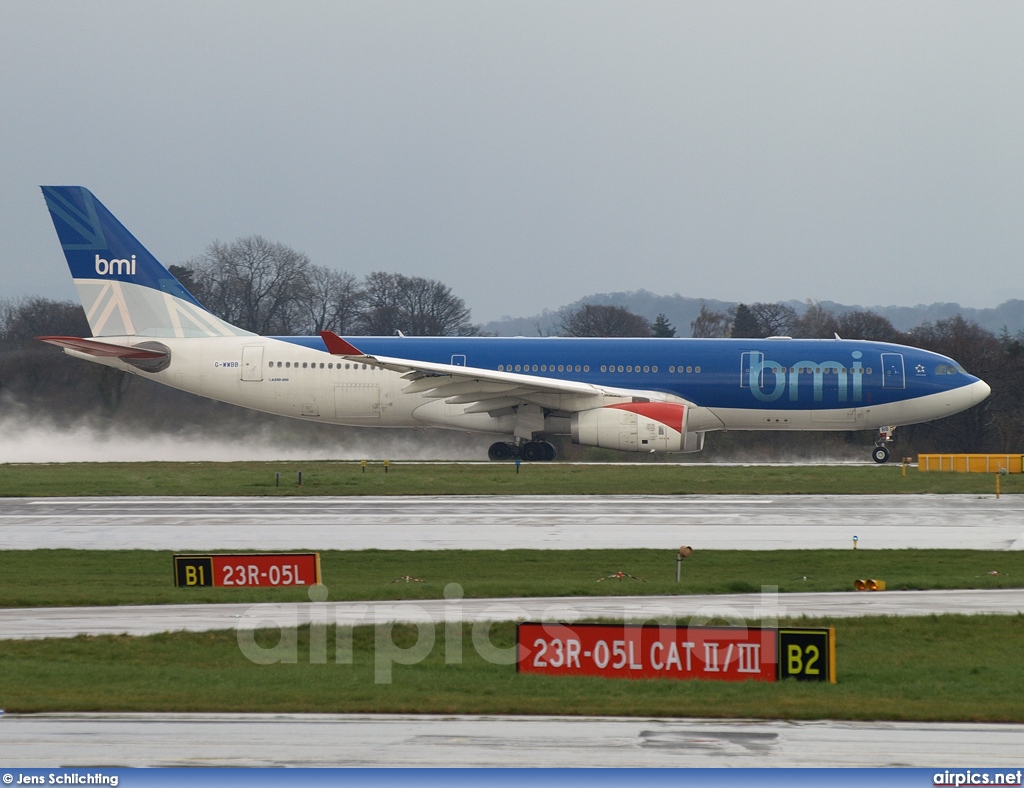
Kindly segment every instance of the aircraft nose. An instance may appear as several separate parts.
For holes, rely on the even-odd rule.
[[[987,383],[982,380],[978,379],[975,383],[971,384],[969,388],[973,400],[973,404],[979,403],[986,399],[991,393],[991,388]]]

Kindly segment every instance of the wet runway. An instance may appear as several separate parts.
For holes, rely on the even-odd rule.
[[[1024,549],[1024,496],[892,496],[595,496],[207,498],[191,497],[0,499],[0,549],[36,549],[40,548],[216,550],[275,549],[495,549],[674,548],[687,543],[702,549],[850,548],[855,535],[860,548]]]
[[[214,550],[279,549],[559,549],[643,547],[673,549],[684,543],[703,549],[850,548],[855,534],[860,548],[1024,549],[1024,499],[986,496],[743,496],[586,497],[230,498],[136,498],[0,499],[0,550],[48,548]],[[1019,767],[1024,725],[686,720],[599,718],[334,715],[70,715],[0,716],[0,761],[28,766],[78,765],[511,766],[918,766],[932,768],[970,764]],[[342,625],[401,620],[504,620],[522,618],[569,620],[580,617],[653,618],[926,615],[937,612],[1024,613],[1024,589],[962,591],[660,597],[627,597],[253,605],[214,605],[0,610],[0,638],[70,637],[74,634],[248,628],[309,620],[310,612]]]
[[[0,763],[31,767],[78,766],[398,766],[685,767],[823,767],[908,766],[935,769],[968,765],[1019,769],[1024,725],[993,724],[779,721],[621,718],[373,715],[71,714],[0,717]]]
[[[812,593],[610,597],[576,597],[269,604],[219,604],[0,609],[0,639],[31,639],[111,634],[145,635],[170,631],[199,631],[294,626],[309,623],[312,613],[316,621],[353,626],[392,622],[496,621],[527,620],[572,621],[587,618],[639,620],[681,619],[704,622],[711,618],[723,618],[742,624],[753,619],[777,619],[802,616],[843,618],[873,615],[921,616],[946,613],[1011,615],[1024,612],[1024,589],[989,590]]]

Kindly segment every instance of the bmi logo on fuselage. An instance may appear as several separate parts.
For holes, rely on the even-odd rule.
[[[789,365],[766,359],[760,351],[751,351],[742,353],[741,368],[741,387],[749,389],[754,398],[763,402],[774,402],[788,392],[788,401],[797,402],[800,398],[801,383],[811,391],[815,402],[822,402],[826,382],[834,381],[838,403],[861,402],[863,394],[863,355],[859,350],[852,353],[852,362],[800,360]]]
[[[95,270],[96,274],[101,276],[112,275],[135,275],[136,271],[136,256],[132,255],[130,259],[115,259],[107,260],[102,258],[97,254],[95,257]]]

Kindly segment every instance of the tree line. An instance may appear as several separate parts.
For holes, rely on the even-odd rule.
[[[407,335],[432,336],[464,336],[477,334],[480,328],[470,322],[470,311],[463,300],[441,281],[394,273],[372,272],[360,280],[352,274],[312,263],[306,254],[258,236],[249,236],[230,243],[213,242],[203,255],[179,265],[171,265],[168,270],[209,310],[228,323],[261,335],[314,335],[327,329],[343,335],[393,335],[399,331]]]

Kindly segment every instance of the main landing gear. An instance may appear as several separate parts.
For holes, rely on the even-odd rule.
[[[505,461],[518,458],[528,462],[543,461],[553,461],[556,455],[554,447],[545,441],[530,441],[518,445],[506,442],[493,443],[488,450],[488,458],[493,461]]]
[[[872,458],[876,463],[881,464],[886,463],[890,457],[890,446],[894,443],[894,439],[893,435],[896,427],[894,426],[880,428],[878,437],[875,443],[875,447],[872,453]]]

